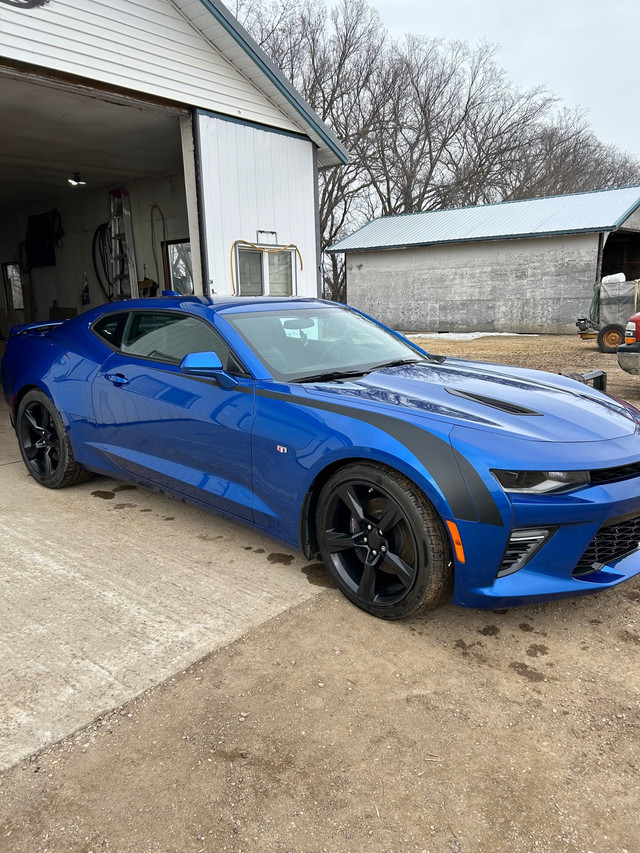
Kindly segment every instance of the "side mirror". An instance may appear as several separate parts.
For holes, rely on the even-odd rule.
[[[232,388],[239,384],[237,380],[230,375],[223,369],[221,361],[218,355],[215,352],[209,351],[207,352],[196,352],[187,354],[183,359],[179,366],[181,371],[189,375],[214,378],[218,381],[219,385],[225,388]]]

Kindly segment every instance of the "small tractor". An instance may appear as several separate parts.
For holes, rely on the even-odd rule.
[[[619,345],[624,343],[625,327],[629,318],[639,310],[638,295],[640,280],[626,281],[623,273],[603,277],[601,283],[596,283],[588,317],[579,317],[576,323],[581,340],[595,340],[602,353],[615,353]]]

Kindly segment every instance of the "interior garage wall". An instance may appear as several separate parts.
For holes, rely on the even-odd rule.
[[[299,248],[303,261],[303,269],[297,271],[297,293],[304,296],[317,296],[319,259],[317,249],[315,148],[310,141],[286,134],[265,130],[199,113],[200,167],[205,237],[205,247],[211,290],[217,294],[231,294],[230,252],[235,240],[257,241],[257,230],[277,232],[279,245],[294,244]]]
[[[596,275],[598,234],[480,242],[406,249],[364,252],[347,254],[347,297],[349,303],[397,329],[409,331],[490,331],[548,333],[569,333],[575,331],[575,319],[588,313]]]
[[[77,200],[57,205],[54,201],[47,207],[15,213],[0,219],[0,262],[14,261],[18,244],[26,238],[28,216],[57,208],[60,214],[65,235],[62,248],[56,250],[56,266],[35,268],[30,272],[36,305],[36,320],[48,320],[55,301],[58,307],[76,308],[78,312],[105,302],[105,298],[98,285],[92,262],[92,242],[96,227],[110,218],[110,197],[107,190],[92,193],[88,188],[78,187]],[[161,208],[166,220],[166,236],[168,240],[188,238],[189,233],[183,175],[180,174],[131,184],[127,187],[130,196],[138,277],[142,279],[145,274],[158,282],[151,238],[151,207],[154,203]],[[160,242],[163,238],[163,227],[161,218],[155,210],[154,219],[156,256],[158,260],[160,289],[164,288]],[[81,297],[85,272],[89,281],[90,305],[81,306]]]

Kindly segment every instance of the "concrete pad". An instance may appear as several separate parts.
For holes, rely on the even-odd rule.
[[[53,491],[38,486],[26,473],[4,404],[0,408],[0,699],[0,770],[91,721],[98,713],[121,704],[291,606],[305,601],[320,591],[302,571],[308,564],[301,556],[243,526],[141,488],[122,487],[116,480],[98,477],[82,485]]]

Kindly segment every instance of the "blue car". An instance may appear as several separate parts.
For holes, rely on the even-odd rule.
[[[3,385],[24,463],[33,479],[50,489],[73,485],[98,472],[172,494],[244,521],[302,551],[308,559],[320,555],[337,586],[353,603],[378,618],[404,618],[451,595],[455,604],[480,608],[501,608],[590,593],[616,585],[640,572],[640,411],[567,377],[433,355],[350,307],[313,299],[170,297],[111,303],[58,324],[30,324],[13,328],[2,364]]]

